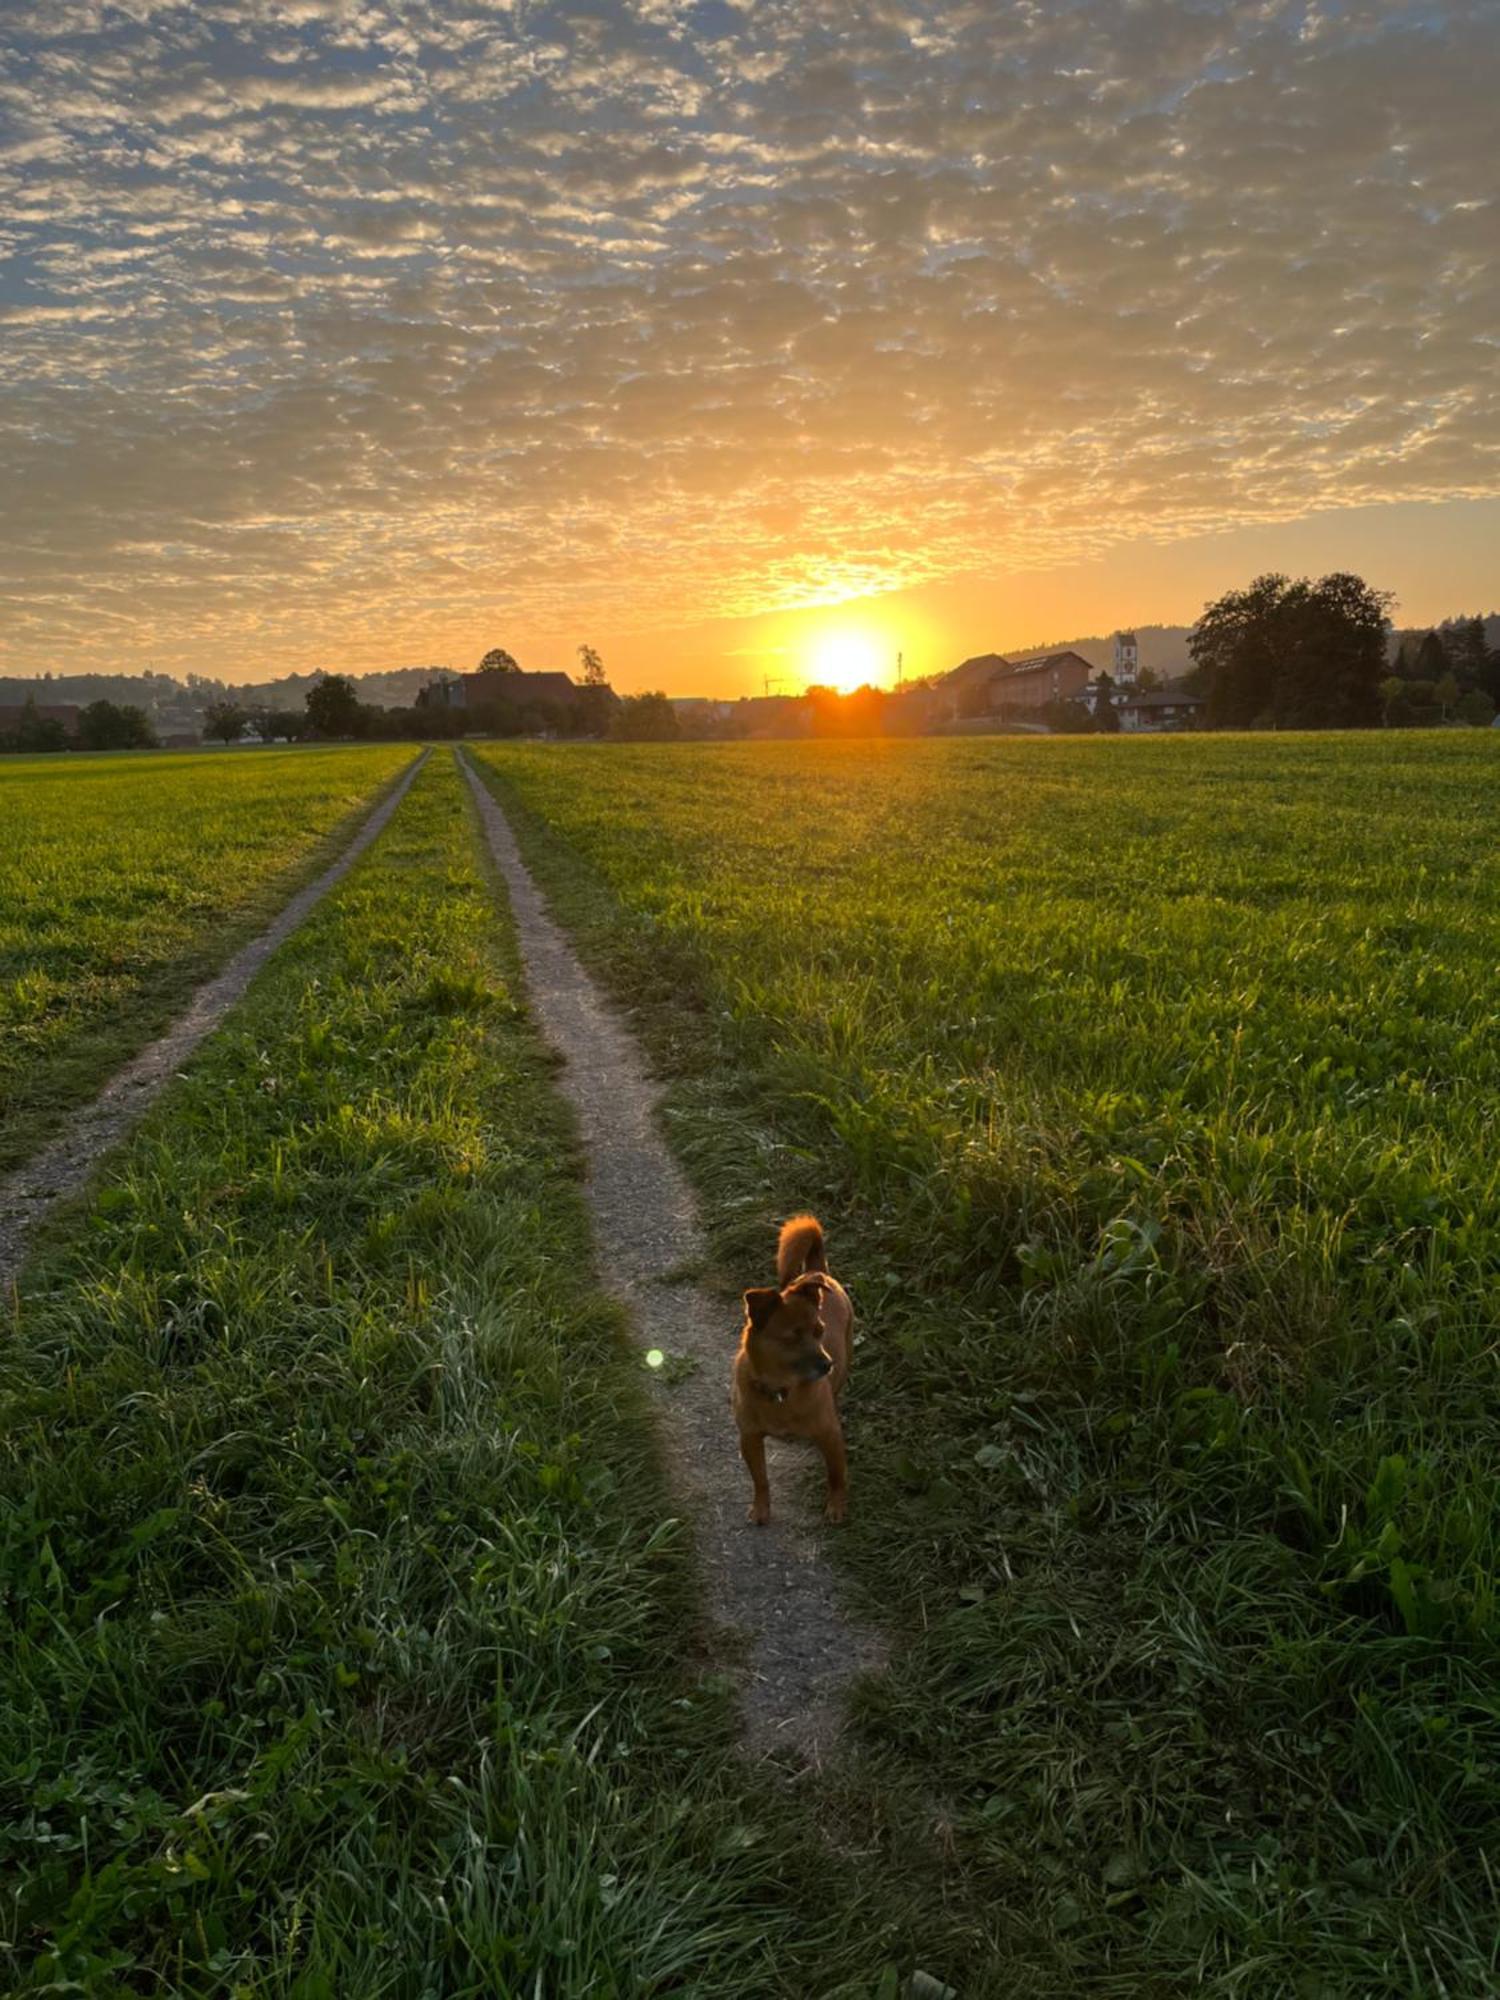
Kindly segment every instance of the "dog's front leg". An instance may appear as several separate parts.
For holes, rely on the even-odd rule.
[[[766,1468],[765,1439],[763,1434],[741,1432],[740,1439],[741,1452],[752,1476],[753,1486],[753,1499],[747,1515],[749,1521],[757,1525],[767,1525],[770,1518],[770,1500]]]
[[[831,1430],[819,1436],[818,1443],[824,1459],[827,1476],[827,1495],[825,1505],[825,1517],[831,1522],[838,1523],[844,1521],[847,1511],[847,1456],[841,1430],[836,1422]]]

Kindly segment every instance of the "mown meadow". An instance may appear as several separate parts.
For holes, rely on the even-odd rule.
[[[163,756],[7,759],[0,771],[0,1169],[24,1157],[52,1126],[59,1111],[83,1098],[169,1018],[184,996],[262,926],[318,863],[330,859],[354,820],[412,757],[408,746],[386,745]]]
[[[806,1203],[823,1213],[864,1324],[850,1407],[853,1507],[842,1559],[902,1642],[893,1672],[860,1705],[865,1781],[921,1770],[959,1951],[946,1968],[966,1993],[1469,1994],[1500,1990],[1494,1872],[1500,1781],[1500,1622],[1495,1597],[1500,1205],[1500,889],[1493,826],[1500,743],[1470,734],[712,747],[487,747],[481,764],[580,947],[635,1012],[671,1085],[669,1127],[702,1192],[725,1286],[765,1281],[772,1219]]]
[[[880,1981],[878,1887],[813,1865],[814,1831],[736,1769],[727,1700],[697,1641],[687,1536],[665,1492],[636,1359],[593,1275],[572,1137],[526,1009],[508,926],[479,855],[466,788],[440,751],[377,844],[282,951],[27,1269],[0,1354],[0,1978],[5,1992],[420,2000],[420,1996],[867,1993]]]

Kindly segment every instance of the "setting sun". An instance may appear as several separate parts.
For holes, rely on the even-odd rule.
[[[868,633],[844,629],[819,634],[812,641],[808,655],[808,676],[810,683],[833,688],[843,694],[864,685],[881,685],[890,678],[891,663],[878,641]]]

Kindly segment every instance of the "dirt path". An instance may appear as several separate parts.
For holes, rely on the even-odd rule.
[[[268,928],[239,951],[220,972],[197,989],[187,1007],[169,1029],[118,1072],[93,1101],[72,1115],[52,1141],[0,1182],[0,1296],[9,1295],[23,1263],[32,1234],[56,1204],[79,1191],[103,1154],[128,1132],[199,1044],[223,1019],[273,952],[290,937],[387,825],[429,753],[424,751],[405,771],[333,863],[290,899]]]
[[[884,1659],[879,1635],[852,1623],[841,1607],[823,1543],[828,1530],[801,1498],[807,1459],[793,1444],[769,1446],[773,1525],[756,1530],[744,1518],[750,1490],[728,1404],[729,1366],[739,1331],[735,1311],[697,1285],[669,1280],[670,1272],[700,1266],[705,1252],[689,1187],[656,1128],[657,1095],[636,1040],[606,1003],[547,909],[521,857],[508,823],[466,758],[462,759],[491,849],[509,890],[533,1007],[550,1042],[566,1060],[559,1083],[575,1112],[589,1164],[588,1193],[600,1270],[630,1311],[640,1344],[695,1363],[681,1378],[660,1382],[658,1393],[675,1480],[693,1527],[711,1614],[725,1632],[738,1673],[748,1745],[758,1751],[786,1749],[819,1764],[838,1729],[846,1683]],[[756,1271],[745,1282],[763,1282],[767,1272]],[[768,1232],[767,1267],[774,1247]]]

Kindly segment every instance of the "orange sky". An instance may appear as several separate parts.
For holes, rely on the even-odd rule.
[[[794,692],[812,677],[846,682],[865,677],[864,658],[876,663],[877,685],[894,681],[897,651],[909,678],[944,669],[977,651],[1021,649],[1054,640],[1108,634],[1121,626],[1190,624],[1205,602],[1266,569],[1315,574],[1350,568],[1397,594],[1396,623],[1426,624],[1460,612],[1500,609],[1500,500],[1340,509],[1281,524],[1180,540],[1126,542],[1103,558],[1012,575],[978,575],[796,612],[614,636],[604,650],[612,679],[624,692],[658,686],[673,694],[760,694],[769,683]],[[534,662],[570,666],[567,638],[537,635]],[[830,674],[830,651],[848,636],[856,642],[845,657],[861,666],[858,676]]]
[[[468,667],[497,643],[533,667],[569,666],[579,642],[597,645],[618,687],[729,694],[905,658],[916,674],[969,654],[1194,615],[1207,598],[1265,568],[1353,567],[1397,594],[1405,621],[1496,607],[1500,536],[1499,19],[1492,0],[1078,0],[1066,7],[987,8],[968,0],[645,0],[452,7],[442,0],[155,0],[148,7],[10,0],[0,66],[0,672],[166,669],[247,682],[311,668]]]

